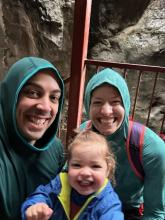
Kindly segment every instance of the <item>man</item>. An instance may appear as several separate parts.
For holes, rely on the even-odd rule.
[[[20,210],[21,204],[30,193],[40,184],[45,184],[61,170],[64,163],[63,152],[63,148],[60,141],[55,137],[58,127],[60,114],[63,102],[64,86],[60,75],[56,68],[49,62],[47,60],[35,57],[25,57],[12,65],[1,84],[0,85],[0,219],[7,220],[17,220],[21,219]]]

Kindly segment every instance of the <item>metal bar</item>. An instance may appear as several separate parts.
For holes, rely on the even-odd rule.
[[[70,77],[69,100],[68,111],[67,132],[67,141],[70,139],[68,138],[73,136],[73,129],[77,128],[81,122],[82,109],[83,103],[84,84],[85,82],[85,67],[84,62],[87,57],[88,43],[89,33],[90,19],[92,0],[75,0],[74,17],[73,39],[72,46],[72,50],[71,71]]]
[[[142,71],[139,72],[138,83],[136,89],[135,97],[132,111],[132,116],[131,114],[132,118],[133,119],[134,119],[135,109],[136,109],[137,97],[139,92],[140,80],[141,82]]]
[[[165,67],[156,66],[148,65],[134,64],[126,63],[122,63],[110,62],[106,61],[94,60],[86,59],[85,62],[85,64],[87,64],[106,67],[111,67],[122,68],[138,70],[144,71],[148,71],[161,72],[165,74]]]
[[[163,130],[165,119],[165,113],[162,114],[164,115],[163,118],[160,130],[160,134],[163,134]]]
[[[100,70],[100,66],[96,66],[96,70],[97,68],[96,72],[97,74]]]
[[[126,81],[127,75],[127,70],[128,69],[124,68],[123,76]]]
[[[154,84],[152,92],[152,94],[149,107],[148,115],[146,123],[147,127],[148,125],[151,111],[151,108],[152,104],[155,91],[157,80],[158,76],[158,72],[157,72],[155,77]]]

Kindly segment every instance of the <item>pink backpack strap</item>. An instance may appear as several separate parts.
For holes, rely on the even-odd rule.
[[[89,129],[91,129],[92,125],[92,121],[91,120],[87,120],[89,121],[86,121],[86,127],[87,131]]]
[[[135,174],[142,180],[144,179],[144,174],[145,176],[144,170],[142,164],[142,158],[143,144],[144,140],[145,126],[137,122],[130,120],[129,123],[128,136],[126,142],[126,148],[129,162]]]

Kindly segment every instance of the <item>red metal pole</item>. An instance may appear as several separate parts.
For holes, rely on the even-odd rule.
[[[80,125],[81,121],[83,102],[84,87],[85,81],[85,59],[87,58],[88,44],[89,33],[90,21],[91,10],[92,0],[75,0],[74,17],[74,24],[73,35],[72,50],[71,71],[70,79],[69,98],[68,112],[67,129],[67,142],[69,138],[73,136],[73,129],[77,128]]]

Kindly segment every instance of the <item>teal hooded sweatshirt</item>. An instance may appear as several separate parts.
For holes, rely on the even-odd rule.
[[[28,195],[33,192],[38,185],[48,183],[55,175],[61,171],[64,162],[63,155],[63,147],[59,139],[55,136],[57,132],[61,109],[63,104],[64,85],[59,73],[55,67],[49,62],[44,59],[35,57],[26,57],[21,59],[11,66],[3,81],[1,81],[0,88],[0,219],[7,220],[11,219],[13,220],[17,220],[21,219],[21,205]],[[16,107],[20,91],[27,81],[39,71],[44,70],[45,69],[50,69],[58,79],[61,92],[61,96],[59,102],[59,108],[55,120],[42,137],[36,143],[36,147],[27,142],[25,138],[21,134],[18,129],[16,122]]]
[[[119,196],[123,204],[123,208],[128,209],[139,207],[140,203],[144,203],[144,214],[142,220],[165,220],[165,144],[163,140],[155,133],[150,129],[146,127],[144,136],[144,140],[142,154],[142,162],[145,174],[144,182],[138,177],[136,176],[129,163],[126,151],[126,141],[128,134],[129,119],[130,107],[130,97],[127,85],[123,77],[115,71],[109,68],[106,68],[93,76],[89,81],[86,88],[84,104],[88,119],[90,119],[89,116],[90,102],[93,90],[105,83],[114,86],[119,92],[121,96],[123,102],[123,106],[125,110],[125,116],[123,121],[119,129],[112,134],[106,137],[109,142],[110,142],[116,157],[117,162],[116,177],[116,181],[117,183],[115,189]],[[80,127],[83,129],[90,123],[84,122]],[[95,131],[96,130],[93,125],[92,127]]]

